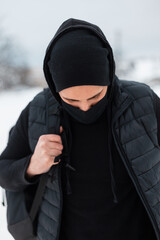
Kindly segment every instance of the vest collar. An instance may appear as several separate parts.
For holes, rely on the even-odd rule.
[[[117,76],[115,76],[114,87],[113,93],[112,106],[112,123],[114,123],[118,118],[128,107],[133,101],[134,100],[133,96],[130,95],[123,85],[123,83],[119,80]]]

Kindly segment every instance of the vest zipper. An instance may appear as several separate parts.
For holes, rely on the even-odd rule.
[[[61,162],[57,165],[58,169],[58,180],[60,192],[60,208],[59,219],[59,223],[57,231],[57,235],[56,240],[59,240],[60,231],[61,221],[62,213],[63,199],[62,191],[61,180],[61,166],[62,162]]]
[[[157,240],[160,240],[160,238],[158,226],[155,218],[150,207],[150,206],[147,201],[139,183],[135,174],[133,170],[130,165],[129,161],[119,140],[115,130],[114,129],[112,124],[112,129],[113,135],[117,148],[118,149],[121,156],[124,164],[131,179],[139,195],[146,210],[151,221],[151,222],[156,234]]]

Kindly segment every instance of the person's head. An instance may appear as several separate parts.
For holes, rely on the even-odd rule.
[[[43,64],[44,75],[48,85],[52,93],[55,98],[60,104],[62,103],[61,99],[59,92],[70,87],[87,85],[96,86],[108,86],[107,98],[111,99],[110,95],[113,96],[113,90],[115,75],[115,64],[112,49],[104,34],[100,28],[96,25],[92,23],[79,19],[69,18],[60,25],[54,36],[51,40],[47,47],[45,56]]]
[[[89,110],[90,108],[102,99],[105,95],[107,91],[108,86],[87,85],[86,85],[82,85],[80,86],[76,86],[67,88],[60,91],[59,94],[62,100],[69,104],[82,110],[85,111]]]
[[[44,61],[44,71],[47,82],[54,96],[61,106],[60,109],[66,111],[79,121],[86,123],[90,123],[96,120],[102,114],[109,101],[110,103],[113,89],[113,83],[115,71],[115,68],[112,50],[105,36],[98,26],[87,22],[75,19],[69,19],[62,24],[47,48],[46,55]]]

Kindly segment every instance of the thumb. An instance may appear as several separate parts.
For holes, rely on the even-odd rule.
[[[62,133],[63,129],[62,125],[61,127],[60,125],[60,133]]]

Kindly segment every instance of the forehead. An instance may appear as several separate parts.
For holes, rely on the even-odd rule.
[[[107,86],[90,85],[81,85],[79,86],[75,86],[64,89],[59,92],[59,93],[61,97],[80,99],[85,99],[93,96],[94,95],[95,95]]]

